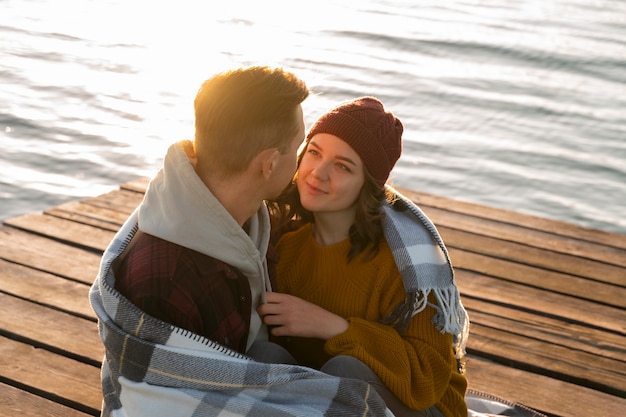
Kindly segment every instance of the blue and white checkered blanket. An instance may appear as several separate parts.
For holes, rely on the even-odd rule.
[[[105,359],[102,365],[103,417],[116,416],[148,417],[237,416],[392,416],[374,389],[365,382],[334,377],[309,368],[290,365],[259,363],[207,339],[150,317],[140,310],[115,290],[112,267],[137,230],[136,213],[134,213],[116,235],[103,256],[100,271],[90,292],[90,301],[98,319],[100,336],[105,348]]]

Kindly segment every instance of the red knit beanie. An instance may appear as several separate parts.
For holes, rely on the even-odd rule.
[[[400,156],[402,148],[401,138],[403,131],[403,126],[400,120],[391,113],[385,110],[382,103],[375,97],[362,97],[342,104],[321,116],[312,127],[307,136],[309,140],[318,133],[327,133],[338,137],[351,146],[360,157],[368,171],[376,180],[381,188],[385,183],[393,167]]]

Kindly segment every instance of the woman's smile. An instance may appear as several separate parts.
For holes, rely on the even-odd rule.
[[[363,164],[359,156],[346,142],[331,134],[319,133],[312,138],[308,144],[303,157],[299,165],[297,183],[302,204],[305,209],[315,212],[341,212],[347,210],[351,212],[365,180]]]
[[[320,194],[324,195],[329,193],[320,188],[316,186],[311,184],[310,182],[305,180],[306,192],[308,192],[310,194]]]

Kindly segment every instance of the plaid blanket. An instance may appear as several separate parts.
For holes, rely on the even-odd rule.
[[[469,389],[466,395],[466,402],[468,406],[468,417],[494,417],[498,416],[519,417],[547,417],[547,416],[522,404],[511,402],[490,394]]]
[[[114,289],[115,278],[112,269],[138,229],[136,210],[120,229],[103,255],[99,273],[90,291],[90,302],[98,318],[99,333],[106,352],[102,365],[103,417],[240,416],[393,416],[373,388],[362,381],[333,377],[309,368],[289,365],[259,363],[228,348],[197,335],[150,317],[137,308]],[[385,234],[403,278],[407,295],[406,301],[387,320],[401,329],[413,315],[425,308],[427,295],[433,292],[437,299],[435,324],[443,331],[454,334],[457,352],[464,352],[469,323],[466,313],[460,301],[448,253],[434,225],[412,201],[393,190],[397,197],[393,204],[383,207],[386,214],[384,226]],[[469,390],[466,398],[470,417],[497,416],[542,417],[540,413],[518,404],[513,404],[490,395]]]
[[[393,416],[370,384],[357,380],[337,378],[309,368],[290,365],[260,363],[205,338],[153,318],[145,314],[115,290],[113,267],[137,230],[137,212],[134,212],[118,232],[104,254],[98,275],[90,291],[90,302],[98,318],[99,333],[105,348],[105,357],[102,365],[103,417],[114,416],[186,417],[200,416]]]
[[[438,311],[433,322],[441,331],[451,333],[456,354],[459,361],[464,355],[469,332],[469,319],[460,299],[459,293],[454,280],[454,271],[446,248],[435,226],[416,204],[392,188],[387,186],[388,190],[396,195],[392,203],[383,207],[385,214],[384,233],[402,277],[407,295],[405,302],[394,311],[386,321],[402,331],[413,316],[423,310],[428,304],[427,299],[429,294],[433,293],[437,302],[433,307]],[[545,417],[545,415],[522,404],[513,403],[490,394],[469,389],[465,396],[466,403],[468,407],[468,417],[495,417],[500,416],[523,417]]]
[[[431,306],[437,311],[433,322],[439,330],[452,334],[455,351],[459,361],[464,355],[469,332],[469,321],[468,316],[461,302],[454,278],[454,271],[446,248],[435,226],[417,205],[396,190],[387,185],[387,189],[395,194],[395,198],[392,204],[383,206],[385,217],[383,223],[384,234],[402,276],[407,295],[406,299],[385,321],[403,332],[413,316],[423,310],[428,304],[428,296],[433,293],[437,303]]]

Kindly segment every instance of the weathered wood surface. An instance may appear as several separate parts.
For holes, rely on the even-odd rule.
[[[626,415],[626,236],[588,229],[569,224],[401,189],[403,193],[417,202],[437,226],[450,252],[463,300],[472,321],[467,365],[471,388],[525,404],[551,416],[568,417],[597,417]],[[101,401],[99,367],[103,352],[97,333],[96,321],[88,301],[88,291],[98,268],[101,254],[117,229],[142,199],[148,181],[142,177],[102,196],[60,205],[42,213],[30,214],[7,220],[0,229],[0,416],[77,416],[98,415]]]

